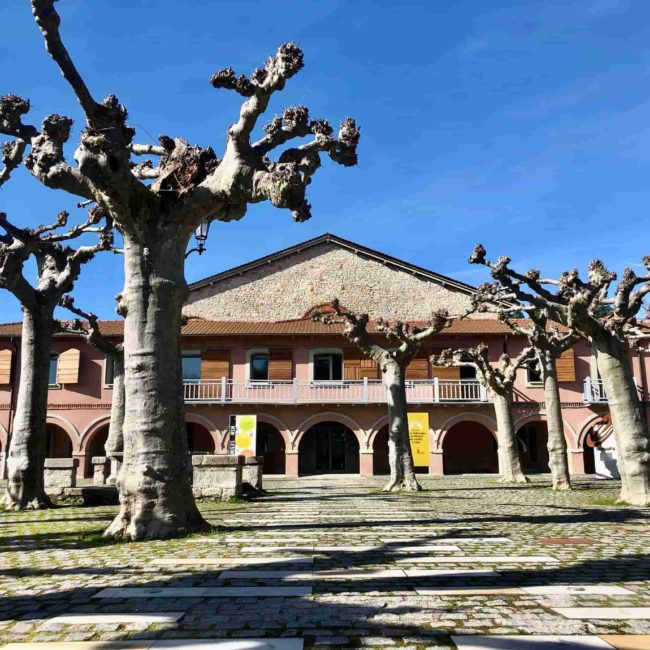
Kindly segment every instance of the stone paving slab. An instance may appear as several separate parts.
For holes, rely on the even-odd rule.
[[[497,563],[520,564],[545,564],[558,562],[557,558],[545,556],[466,556],[458,555],[460,556],[446,556],[416,557],[398,558],[394,561],[401,563],[421,563],[425,564],[444,563],[461,563],[482,564]]]
[[[525,636],[521,635],[513,636],[451,636],[458,650],[576,650],[601,649],[612,650],[612,646],[596,636],[538,635]]]
[[[636,593],[625,588],[613,585],[543,585],[541,586],[531,586],[522,588],[524,592],[533,595],[602,595],[619,596],[623,595],[627,596],[634,595]]]
[[[313,557],[287,557],[247,558],[243,557],[233,558],[225,558],[205,557],[203,558],[160,558],[152,560],[150,564],[154,566],[171,566],[220,565],[252,565],[275,564],[313,564]]]
[[[650,607],[554,607],[553,610],[566,618],[586,620],[591,619],[650,619]]]
[[[473,587],[460,588],[448,587],[446,588],[416,588],[415,590],[418,595],[431,596],[431,595],[444,596],[461,596],[516,595],[520,595],[525,592],[520,588],[492,587]]]
[[[76,625],[123,623],[127,624],[136,623],[145,623],[149,624],[158,623],[176,623],[187,613],[183,610],[182,612],[146,613],[129,613],[131,612],[103,614],[105,613],[79,614],[72,614],[62,615],[49,619],[49,623],[55,624]]]
[[[499,575],[499,573],[495,571],[487,569],[404,569],[405,576],[414,578],[421,577],[447,577],[456,578],[479,577],[495,577]]]

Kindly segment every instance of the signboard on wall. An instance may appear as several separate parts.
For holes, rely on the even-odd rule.
[[[430,450],[429,443],[429,417],[428,413],[407,413],[408,420],[409,438],[413,457],[414,465],[419,467],[423,466],[428,467]]]
[[[256,439],[257,419],[256,415],[230,415],[229,438],[229,454],[233,455],[256,456]]]

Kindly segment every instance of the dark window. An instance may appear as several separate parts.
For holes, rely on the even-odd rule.
[[[57,386],[58,362],[58,354],[52,353],[50,356],[49,375],[48,385],[52,386]]]
[[[250,360],[250,381],[268,381],[269,361],[269,355],[265,353],[256,353],[251,355]]]
[[[198,382],[201,377],[201,356],[199,352],[194,354],[184,354],[182,358],[182,365],[183,381]]]
[[[527,370],[527,382],[530,384],[538,383],[542,383],[542,377],[538,361],[534,360],[529,363]]]
[[[313,379],[316,381],[342,381],[343,358],[342,354],[333,353],[315,354],[313,360]]]
[[[114,382],[114,359],[110,356],[106,356],[105,363],[105,369],[104,384],[107,386],[112,386]]]
[[[476,379],[476,371],[475,367],[471,366],[460,366],[459,371],[460,379]]]

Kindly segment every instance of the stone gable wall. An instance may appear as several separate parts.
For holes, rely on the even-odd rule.
[[[323,244],[237,276],[192,291],[184,308],[184,314],[215,320],[274,321],[300,318],[312,307],[338,297],[343,305],[354,311],[367,312],[373,317],[416,320],[428,318],[434,309],[447,308],[451,314],[459,313],[469,306],[469,296],[461,292],[415,276],[404,270],[398,270],[333,244]]]

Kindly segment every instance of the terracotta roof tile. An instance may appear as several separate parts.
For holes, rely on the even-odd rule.
[[[307,319],[299,319],[275,322],[245,321],[214,321],[191,317],[182,329],[183,336],[245,336],[266,335],[270,336],[293,335],[331,335],[342,332],[342,325],[328,325]],[[453,321],[450,327],[444,330],[444,334],[451,335],[481,334],[488,335],[502,335],[512,333],[506,325],[495,319],[466,319]],[[124,322],[120,320],[99,321],[102,332],[107,336],[122,336]],[[21,336],[21,323],[0,323],[0,337]],[[422,321],[416,321],[412,324],[423,326],[427,324]],[[369,328],[371,332],[376,331],[371,323]]]

